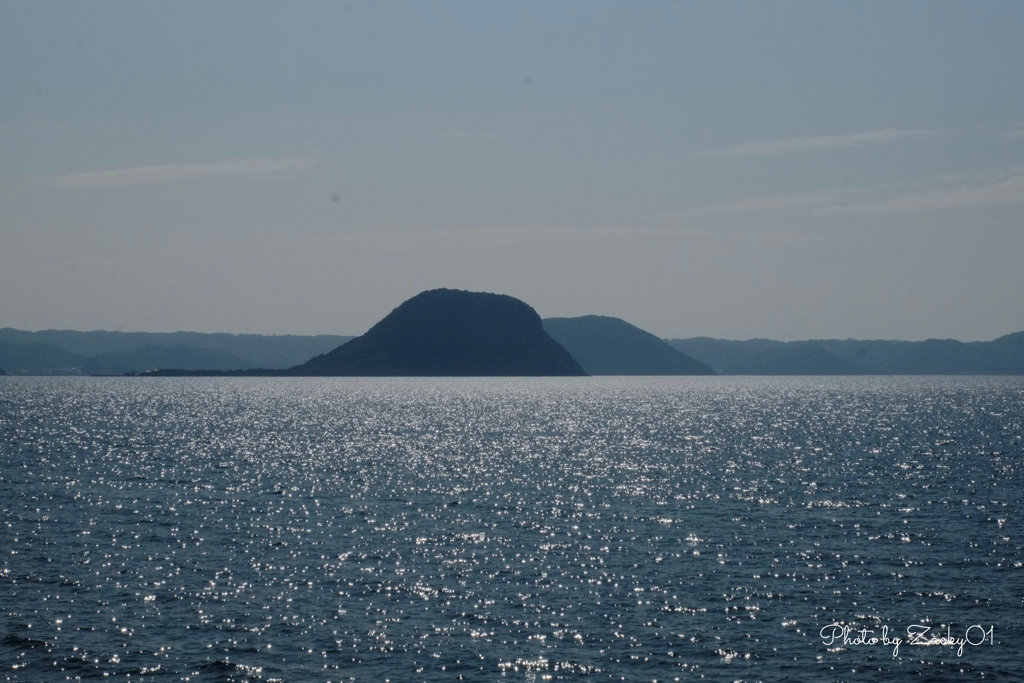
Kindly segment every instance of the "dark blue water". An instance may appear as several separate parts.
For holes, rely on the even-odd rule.
[[[168,681],[374,681],[721,680],[725,681],[1020,680],[1024,634],[1024,380],[1017,378],[928,378],[252,379],[2,378],[0,388],[0,670],[7,681],[108,679]],[[907,628],[964,639],[968,644],[909,644]],[[868,643],[851,642],[865,628]]]

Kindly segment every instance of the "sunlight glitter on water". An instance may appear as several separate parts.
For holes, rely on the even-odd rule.
[[[192,379],[4,378],[0,386],[3,632],[0,654],[8,681],[71,680],[105,674],[160,680],[538,680],[841,679],[854,669],[885,681],[924,671],[936,679],[1014,671],[1014,641],[1024,633],[1021,529],[1024,381],[1014,378],[747,378],[401,379]],[[819,632],[832,623],[904,632],[909,624],[995,627],[995,644],[958,653],[950,647],[904,648],[897,658],[885,647],[826,646]]]

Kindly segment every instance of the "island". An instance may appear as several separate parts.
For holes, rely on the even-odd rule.
[[[512,296],[448,289],[436,289],[420,293],[400,305],[363,335],[287,371],[290,375],[319,376],[585,376],[584,371],[567,350],[545,332],[541,319],[532,307]]]

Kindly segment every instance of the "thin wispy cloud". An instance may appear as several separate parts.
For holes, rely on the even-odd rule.
[[[834,189],[830,190],[781,195],[757,196],[711,206],[690,210],[675,214],[676,217],[687,217],[728,214],[748,212],[817,208],[836,205],[847,191]]]
[[[68,188],[117,187],[174,182],[214,176],[270,176],[305,170],[315,165],[316,160],[306,156],[296,155],[282,158],[254,158],[195,164],[172,164],[136,167],[74,173],[53,178],[49,181],[55,185]]]
[[[941,131],[922,129],[888,129],[884,130],[841,135],[808,137],[777,141],[751,142],[727,149],[697,153],[696,157],[713,159],[749,156],[761,156],[804,151],[819,151],[852,147],[863,144],[887,142],[902,139],[928,137]]]
[[[823,212],[832,213],[884,214],[1000,205],[1024,201],[1024,172],[1018,171],[1007,178],[997,182],[982,186],[965,186],[916,194],[911,194],[882,201],[826,208]]]
[[[1024,139],[1024,121],[1019,121],[1012,124],[1008,132],[1007,133],[1008,137],[1016,138],[1020,138]]]
[[[865,191],[850,189],[837,189],[782,195],[758,196],[686,211],[673,215],[678,218],[744,213],[784,211],[798,211],[817,214],[892,214],[947,209],[994,206],[1024,201],[1024,168],[1013,168],[1003,178],[980,185],[966,185],[903,195],[882,200],[871,200]]]

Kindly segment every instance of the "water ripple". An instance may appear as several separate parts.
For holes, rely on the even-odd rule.
[[[1016,675],[1016,643],[1024,634],[1024,554],[1021,537],[1024,382],[1016,378],[258,379],[3,378],[0,382],[0,608],[3,618],[0,658],[7,681],[69,680],[109,676],[159,681],[450,680],[899,680],[919,673],[936,680]],[[887,647],[823,642],[822,629],[834,625],[904,634],[915,623],[943,633],[994,625],[991,643],[958,649],[949,645]]]

